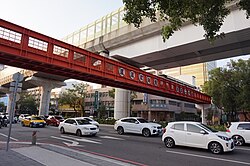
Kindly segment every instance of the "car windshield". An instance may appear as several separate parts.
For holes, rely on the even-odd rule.
[[[94,121],[92,119],[88,118],[83,118],[86,120],[90,122],[90,121]]]
[[[199,126],[206,130],[213,132],[218,132],[218,131],[213,129],[206,125],[202,124],[198,124]]]
[[[138,119],[137,120],[141,123],[147,123],[149,122],[144,119],[140,118]]]
[[[39,117],[32,117],[31,120],[43,120]]]
[[[79,125],[83,125],[90,124],[92,123],[88,123],[90,122],[84,119],[78,119],[76,120]]]

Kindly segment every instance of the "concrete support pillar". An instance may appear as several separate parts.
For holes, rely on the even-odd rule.
[[[202,122],[203,124],[207,124],[206,115],[207,117],[206,109],[210,108],[211,106],[211,104],[196,104],[196,108],[200,109],[201,110],[201,114]]]
[[[151,110],[148,110],[148,121],[152,121],[151,112]]]
[[[43,87],[42,88],[41,96],[40,100],[39,115],[48,115],[49,111],[50,98],[51,94],[51,90],[55,88],[60,88],[58,87],[64,86],[67,84],[63,82],[50,80],[37,77],[33,76],[31,77],[26,79],[25,81],[29,81],[30,83],[35,85]]]
[[[49,111],[50,97],[51,97],[50,93],[51,95],[51,91],[54,87],[53,85],[49,84],[45,84],[41,86],[42,88],[40,100],[39,113],[39,115],[48,115]]]
[[[115,88],[115,92],[114,109],[114,119],[119,119],[125,117],[130,116],[130,91],[128,90],[117,88]]]

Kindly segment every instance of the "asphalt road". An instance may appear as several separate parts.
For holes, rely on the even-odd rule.
[[[11,137],[11,141],[16,142],[31,142],[33,131],[37,131],[37,143],[45,143],[56,144],[78,150],[98,154],[103,156],[107,156],[125,161],[127,160],[134,163],[140,163],[141,165],[160,166],[183,166],[181,165],[190,166],[237,166],[250,165],[250,147],[249,145],[238,147],[232,152],[216,155],[211,153],[207,150],[182,147],[177,147],[170,149],[166,148],[162,141],[160,136],[155,136],[146,138],[140,135],[129,134],[119,135],[114,131],[113,126],[100,126],[100,132],[94,137],[87,136],[79,137],[72,134],[60,134],[60,133],[57,127],[50,126],[43,128],[35,128],[23,127],[19,124],[14,124],[12,130]],[[0,128],[0,140],[1,144],[6,144],[8,128]]]

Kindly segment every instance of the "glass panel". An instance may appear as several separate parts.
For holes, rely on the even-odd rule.
[[[0,28],[0,38],[1,38],[12,41],[17,43],[21,43],[21,40],[22,34],[18,33],[19,32],[12,31],[8,29],[1,27]]]
[[[91,60],[92,67],[93,66],[96,68],[100,69],[100,67],[102,63],[102,61],[98,59],[92,57]]]
[[[64,57],[68,57],[69,50],[62,47],[57,46],[55,45],[53,50],[53,54],[59,55]]]
[[[28,46],[34,48],[44,51],[47,51],[48,43],[41,40],[39,40],[35,38],[29,37],[29,39]]]
[[[78,46],[79,45],[79,41],[80,33],[79,32],[75,34],[74,33],[73,40],[73,45]]]
[[[113,72],[114,70],[114,65],[109,63],[106,63],[106,70],[109,72]]]
[[[85,64],[86,60],[86,56],[82,54],[75,52],[74,53],[74,60],[84,62]]]

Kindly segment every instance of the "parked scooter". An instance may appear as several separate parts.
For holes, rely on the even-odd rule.
[[[2,116],[4,117],[0,116],[0,128],[3,127],[7,127],[8,121],[7,117],[5,116],[7,115]]]

